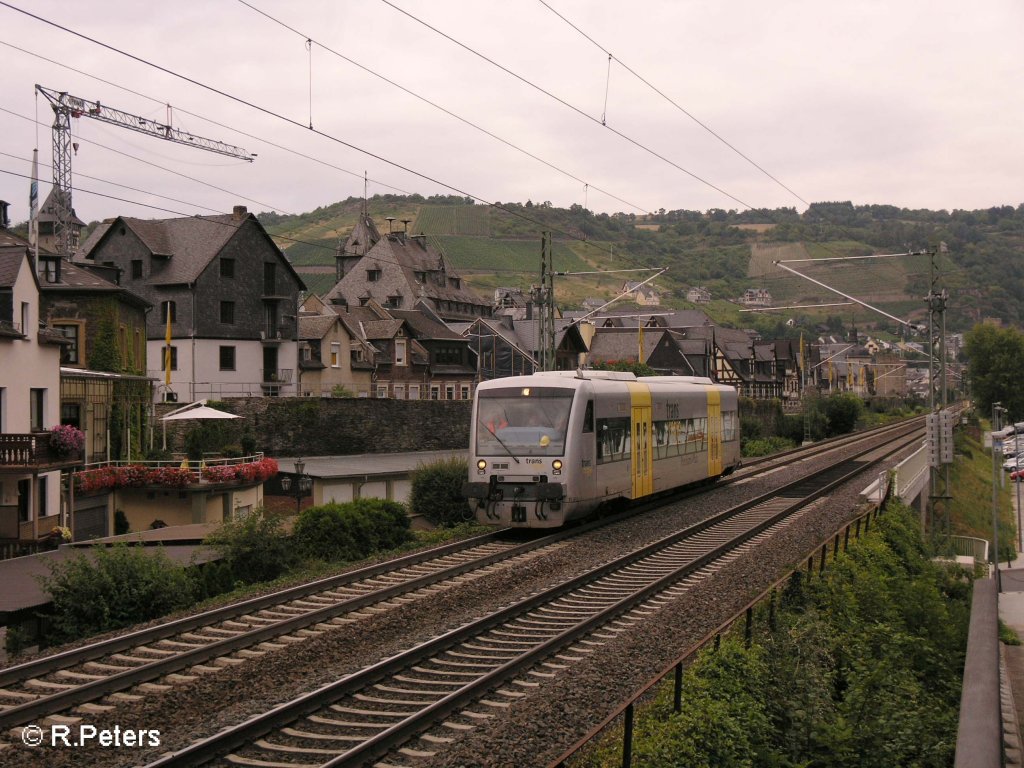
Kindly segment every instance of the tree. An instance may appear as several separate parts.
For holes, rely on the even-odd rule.
[[[850,393],[840,393],[828,397],[825,402],[825,411],[828,436],[834,436],[849,433],[853,431],[863,410],[863,403],[859,397]]]
[[[1018,420],[1024,418],[1024,389],[1020,384],[1021,373],[1024,369],[1024,334],[1013,328],[999,328],[990,324],[979,324],[965,335],[965,353],[968,360],[968,369],[972,394],[983,413],[990,413],[993,402],[1001,402],[1009,411],[1011,418]]]

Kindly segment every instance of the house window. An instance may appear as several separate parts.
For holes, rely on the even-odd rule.
[[[231,301],[220,301],[220,322],[223,324],[234,324],[235,320],[235,302]]]
[[[394,398],[398,400],[405,399],[405,392],[404,385],[400,384],[393,385]]]
[[[34,432],[42,431],[44,427],[45,399],[47,390],[44,388],[32,388],[30,391],[30,429]]]
[[[40,477],[38,481],[37,508],[37,514],[38,518],[44,518],[47,514],[47,495],[48,477]]]
[[[169,317],[169,322],[174,323],[176,322],[176,301],[165,301],[160,303],[160,315],[161,323],[167,323]]]
[[[445,388],[445,399],[450,400],[455,400],[455,384],[447,384]]]
[[[131,262],[131,277],[134,279],[141,279],[143,276],[143,263],[141,259],[133,259]]]
[[[376,397],[382,399],[386,399],[388,396],[388,384],[378,384],[376,390]]]
[[[367,282],[376,282],[380,280],[381,276],[381,270],[377,269],[371,269],[367,271]]]
[[[177,347],[173,346],[169,346],[170,354],[170,366],[171,370],[178,370]],[[167,348],[165,345],[162,350],[161,359],[161,370],[167,370]]]
[[[40,257],[40,263],[39,272],[45,282],[51,284],[60,282],[60,259],[44,258]]]
[[[394,361],[396,365],[405,366],[407,363],[407,341],[404,339],[395,339],[395,354]]]
[[[301,349],[301,359],[305,362],[310,362],[312,359],[312,349],[310,345],[306,343]]]
[[[420,385],[416,384],[409,384],[409,400],[420,400]]]
[[[385,308],[393,308],[397,309],[401,308],[402,304],[402,298],[399,294],[399,296],[389,296],[384,304]]]
[[[22,479],[17,481],[18,498],[17,501],[19,522],[27,522],[31,520],[31,509],[29,505],[29,497],[31,489],[31,479]]]
[[[465,384],[460,386],[460,399],[465,400],[470,400],[470,386]]]
[[[276,265],[272,262],[264,262],[264,295],[274,295],[276,292]]]
[[[63,335],[69,343],[62,350],[61,364],[76,365],[80,363],[79,354],[79,338],[80,326],[77,324],[54,324],[54,329]]]
[[[235,274],[235,259],[231,258],[222,258],[220,260],[220,276],[226,278],[234,278]]]
[[[118,341],[121,354],[121,361],[128,361],[128,330],[126,325],[120,324],[118,331]]]
[[[78,403],[61,403],[61,414],[60,423],[63,425],[71,425],[81,430],[81,405]]]
[[[236,369],[235,360],[235,356],[236,348],[233,346],[219,346],[219,367],[221,371],[233,371]]]
[[[432,384],[429,391],[431,400],[440,400],[440,385]]]
[[[336,368],[340,367],[340,343],[332,343],[331,344],[330,363],[331,367]]]
[[[30,306],[28,302],[21,302],[21,333],[27,335],[30,327],[29,316]]]

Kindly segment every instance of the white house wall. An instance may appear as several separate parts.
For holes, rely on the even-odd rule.
[[[171,371],[171,390],[176,393],[178,402],[186,403],[205,398],[217,399],[235,396],[260,396],[265,394],[263,387],[263,342],[252,340],[205,339],[173,339],[172,344],[177,350],[177,369]],[[294,395],[297,373],[297,343],[292,341],[279,343],[277,370],[291,370],[291,381],[281,385],[279,394]],[[147,345],[147,360],[156,363],[157,368],[148,370],[147,375],[157,380],[159,386],[155,388],[157,402],[164,400],[165,371],[161,370],[165,344],[163,340],[148,340]],[[233,346],[235,350],[235,371],[220,371],[220,346]]]
[[[39,294],[27,257],[22,262],[12,293],[14,322],[21,325],[26,338],[6,340],[0,347],[0,425],[5,433],[26,434],[31,432],[30,393],[32,389],[44,389],[42,429],[48,429],[60,423],[60,348],[56,345],[39,343]],[[60,508],[60,471],[37,474],[38,479],[46,481],[47,487],[45,516],[57,515]],[[0,505],[17,504],[17,480],[32,478],[32,473],[0,475]],[[32,484],[29,503],[30,519],[35,519],[34,511],[37,504],[37,488]]]

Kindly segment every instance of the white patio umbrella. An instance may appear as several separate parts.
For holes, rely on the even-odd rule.
[[[223,411],[204,405],[195,405],[195,407],[188,406],[189,410],[184,410],[174,411],[160,419],[165,422],[169,421],[195,419],[234,419],[241,418],[240,416]]]
[[[163,447],[166,451],[166,422],[171,421],[197,419],[234,419],[241,418],[240,416],[216,409],[208,406],[205,399],[174,410],[160,418],[163,423]]]

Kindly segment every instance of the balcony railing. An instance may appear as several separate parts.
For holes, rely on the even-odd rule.
[[[259,453],[249,456],[234,458],[209,458],[199,461],[178,460],[166,461],[111,461],[88,465],[85,469],[74,474],[76,492],[90,494],[125,488],[170,488],[187,489],[202,485],[234,484],[239,485],[258,483],[277,474],[278,469],[276,461]]]
[[[83,462],[83,452],[59,453],[50,447],[50,435],[47,431],[39,433],[0,433],[0,469],[13,469],[18,468],[27,470],[52,469],[74,466]]]

